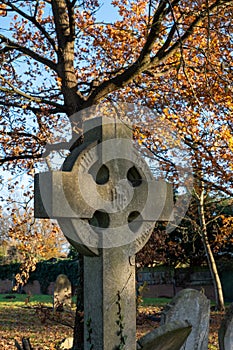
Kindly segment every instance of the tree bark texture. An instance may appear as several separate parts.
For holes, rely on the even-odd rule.
[[[210,245],[208,238],[206,223],[205,217],[204,198],[204,182],[201,182],[201,191],[198,206],[199,216],[201,231],[201,236],[205,251],[206,254],[209,267],[213,282],[215,295],[215,299],[218,311],[224,311],[225,307],[224,305],[224,301],[222,287],[217,267],[212,251]]]

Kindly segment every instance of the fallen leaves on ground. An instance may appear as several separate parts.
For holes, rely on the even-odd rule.
[[[22,337],[29,338],[34,350],[55,350],[56,344],[60,342],[64,338],[72,336],[72,329],[68,327],[56,323],[48,322],[42,322],[37,315],[35,307],[5,306],[0,308],[0,349],[9,350],[15,349],[14,342],[15,344],[15,338],[20,344]]]
[[[14,350],[15,348],[14,343],[16,339],[20,344],[22,337],[29,338],[34,350],[55,350],[58,343],[64,338],[72,336],[72,329],[68,327],[49,320],[41,322],[41,318],[38,315],[38,311],[35,305],[31,307],[25,306],[17,306],[1,305],[0,310],[0,349],[7,350]],[[158,326],[163,308],[156,306],[150,306],[146,307],[139,307],[139,310],[137,318],[137,339]],[[209,350],[218,350],[218,330],[223,317],[223,313],[212,311],[210,321]],[[61,322],[64,317],[64,315],[61,315]]]
[[[148,332],[153,330],[154,328],[159,326],[160,322],[161,314],[163,310],[163,307],[154,306],[150,306],[146,307],[139,307],[139,310],[137,318],[137,340]],[[218,331],[220,327],[221,322],[224,316],[224,312],[211,311],[210,322],[209,342],[208,347],[209,350],[219,350],[218,339]]]

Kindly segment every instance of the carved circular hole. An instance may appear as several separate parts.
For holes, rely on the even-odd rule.
[[[105,211],[97,210],[94,214],[92,218],[89,220],[89,224],[94,227],[99,228],[108,228],[110,223],[110,219],[109,215]]]
[[[130,168],[127,173],[127,178],[129,182],[130,182],[133,187],[137,187],[141,185],[142,181],[142,178],[139,172],[135,166],[134,166]]]
[[[96,182],[98,185],[102,185],[107,183],[109,180],[109,170],[106,165],[103,164],[99,169],[96,176]]]
[[[130,229],[132,232],[136,232],[138,231],[142,224],[142,219],[141,215],[138,211],[134,211],[130,213],[128,217],[128,225]]]

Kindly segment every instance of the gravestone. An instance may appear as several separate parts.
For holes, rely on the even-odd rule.
[[[162,180],[156,182],[147,164],[132,145],[132,132],[130,127],[117,120],[103,117],[84,121],[84,141],[81,146],[74,149],[66,159],[61,172],[43,173],[36,176],[35,183],[35,216],[42,218],[55,218],[69,241],[84,257],[84,350],[92,348],[99,350],[112,350],[119,349],[136,350],[136,311],[135,304],[136,300],[135,283],[135,254],[145,245],[153,230],[155,221],[160,220],[170,221],[173,203],[173,191],[171,185]]]
[[[221,326],[219,330],[219,344],[220,350],[229,350],[233,349],[233,304],[231,304],[229,308],[228,308],[225,316],[221,324]]]
[[[71,308],[72,300],[72,290],[71,283],[66,275],[62,274],[61,274],[57,276],[57,277],[54,288],[53,302],[54,310],[58,311],[62,311],[65,309],[69,309]]]
[[[182,321],[187,320],[192,326],[192,331],[186,340],[185,345],[181,347],[181,350],[208,350],[209,321],[210,315],[210,302],[203,293],[193,289],[184,289],[178,293],[166,307],[163,312],[161,320],[161,324],[168,324],[174,321]]]
[[[137,345],[137,350],[179,350],[184,343],[188,335],[190,334],[192,327],[187,321],[175,321],[177,322],[172,322],[159,327],[148,333],[138,340]]]
[[[73,339],[72,337],[68,337],[68,338],[63,339],[61,343],[59,345],[58,349],[61,350],[71,350],[73,346]]]

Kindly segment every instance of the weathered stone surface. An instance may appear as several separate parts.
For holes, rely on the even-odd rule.
[[[147,164],[132,145],[132,135],[129,127],[119,121],[108,118],[99,118],[84,122],[84,143],[72,151],[65,161],[61,172],[43,174],[38,176],[36,182],[36,191],[35,216],[57,218],[63,232],[72,245],[84,256],[84,349],[109,350],[121,349],[128,350],[136,350],[135,269],[134,255],[146,244],[152,232],[156,220],[170,220],[173,203],[172,198],[172,186],[163,181],[155,181]],[[64,301],[59,296],[58,303],[64,305]]]
[[[71,350],[73,346],[73,337],[69,337],[64,339],[63,339],[59,346],[59,350]]]
[[[171,215],[173,202],[173,193],[172,186],[164,181],[155,181],[147,164],[133,146],[129,136],[129,128],[118,121],[114,123],[110,118],[99,118],[99,122],[93,121],[97,133],[95,142],[91,143],[87,136],[93,136],[91,131],[87,132],[86,138],[83,145],[73,151],[64,164],[62,172],[44,173],[37,175],[35,181],[35,216],[57,218],[63,232],[71,243],[76,247],[79,252],[85,255],[99,255],[98,248],[107,248],[115,246],[122,246],[131,243],[131,256],[143,247],[149,238],[153,229],[155,220],[169,220]],[[83,124],[86,129],[86,123],[92,123],[88,121]]]
[[[169,323],[157,328],[151,332],[147,334],[138,340],[137,345],[137,350],[179,350],[186,340],[192,329],[192,326],[186,321],[178,321]]]
[[[59,274],[57,278],[55,283],[54,292],[54,302],[53,300],[54,305],[54,309],[57,310],[61,311],[65,308],[71,308],[71,304],[72,300],[71,299],[72,295],[72,291],[71,284],[67,276],[63,274]]]
[[[125,337],[125,350],[135,350],[136,344],[136,324],[135,271],[135,267],[129,263],[127,248],[118,247],[116,248],[103,250],[102,257],[84,257],[84,270],[88,277],[84,281],[84,294],[85,298],[84,303],[84,323],[91,325],[85,328],[85,349],[89,349],[92,344],[97,349],[113,350],[122,343],[121,337]],[[91,327],[92,333],[88,334]],[[121,327],[123,325],[122,334]]]
[[[165,309],[162,316],[161,324],[167,324],[174,321],[188,321],[192,326],[192,331],[186,341],[185,346],[181,346],[181,350],[208,350],[209,319],[210,315],[210,302],[203,293],[196,290],[190,289],[185,289],[181,291],[173,298],[171,302]]]
[[[227,310],[226,314],[219,330],[219,344],[220,350],[232,350],[233,348],[233,304],[231,304],[229,308]]]

